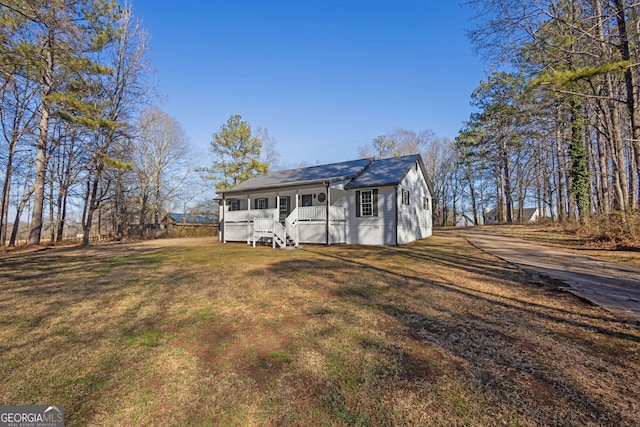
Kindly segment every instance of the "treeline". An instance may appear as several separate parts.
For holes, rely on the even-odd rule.
[[[0,207],[0,246],[16,244],[19,221],[26,209],[31,210],[28,244],[36,245],[45,239],[55,243],[62,238],[70,210],[81,213],[83,243],[87,244],[96,223],[113,233],[116,238],[141,232],[151,224],[157,228],[162,207],[177,191],[186,178],[189,142],[179,124],[165,113],[150,106],[154,98],[151,82],[152,70],[146,56],[149,36],[129,8],[122,8],[113,0],[74,0],[36,1],[0,1],[0,123],[2,127],[0,162],[2,181]]]
[[[493,73],[472,93],[472,104],[477,110],[465,124],[454,144],[458,168],[449,179],[457,181],[457,192],[447,194],[448,204],[471,213],[480,222],[484,208],[496,206],[501,223],[518,221],[522,207],[537,207],[541,215],[555,221],[575,220],[584,223],[597,216],[605,217],[637,215],[640,198],[640,101],[639,89],[640,3],[622,0],[471,0],[466,4],[475,9],[477,26],[470,31],[471,40],[493,69],[502,69]]]

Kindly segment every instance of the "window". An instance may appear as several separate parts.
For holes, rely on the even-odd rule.
[[[280,208],[279,213],[284,216],[288,215],[289,211],[289,197],[280,197]]]
[[[373,216],[373,202],[372,191],[368,191],[361,191],[360,196],[361,216]]]
[[[228,209],[229,211],[233,211],[240,210],[240,204],[239,200],[229,200],[227,201]]]
[[[410,198],[409,195],[410,195],[409,190],[402,189],[402,203],[408,205],[409,203]]]
[[[429,198],[425,197],[423,199],[423,209],[428,211],[429,209],[430,211],[430,205]]]
[[[307,195],[302,195],[302,206],[304,207],[308,207],[312,206],[313,195],[311,194],[305,194]]]
[[[255,209],[267,209],[268,207],[268,200],[265,198],[259,198],[255,200]]]
[[[356,217],[363,217],[378,216],[378,189],[372,190],[366,190],[356,191]]]

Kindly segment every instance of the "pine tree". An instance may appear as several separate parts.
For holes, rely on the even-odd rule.
[[[80,88],[77,84],[86,84],[95,76],[111,72],[109,68],[103,66],[95,60],[97,53],[111,41],[115,34],[114,23],[121,11],[115,0],[54,0],[46,2],[36,2],[21,0],[0,1],[0,12],[2,28],[16,28],[9,36],[3,36],[3,61],[22,63],[24,72],[21,77],[28,79],[40,86],[38,113],[39,117],[39,132],[36,145],[36,169],[31,227],[28,242],[29,246],[39,244],[42,230],[45,181],[48,161],[50,119],[54,117],[88,127],[112,126],[113,124],[93,118],[95,112],[77,96]],[[1,63],[3,70],[7,64]]]
[[[269,170],[269,165],[261,161],[262,140],[252,135],[251,127],[248,122],[242,120],[241,115],[233,115],[227,120],[226,124],[222,125],[219,131],[213,134],[210,150],[216,156],[216,160],[210,168],[200,170],[206,173],[205,178],[215,181],[216,190],[220,192],[230,189],[252,177],[267,174]]]

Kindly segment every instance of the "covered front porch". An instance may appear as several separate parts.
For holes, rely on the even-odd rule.
[[[220,234],[223,242],[239,241],[254,245],[258,242],[269,242],[274,247],[297,247],[300,243],[321,244],[328,245],[346,243],[347,209],[343,206],[331,204],[331,196],[335,191],[329,191],[326,187],[315,192],[308,190],[302,192],[288,193],[248,195],[244,198],[224,199],[221,208]],[[275,202],[275,208],[268,208],[270,200]],[[301,206],[302,202],[311,206]]]

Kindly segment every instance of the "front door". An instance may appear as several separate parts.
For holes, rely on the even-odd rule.
[[[281,221],[285,220],[289,214],[290,210],[289,208],[290,202],[290,197],[286,196],[288,197],[280,197],[279,217]]]

